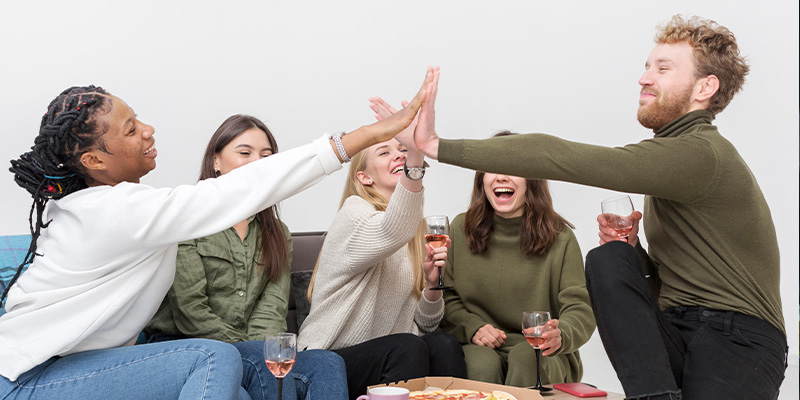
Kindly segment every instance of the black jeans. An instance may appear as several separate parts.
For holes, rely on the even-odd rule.
[[[661,311],[651,294],[642,271],[639,255],[633,247],[623,242],[611,242],[589,251],[586,262],[586,275],[587,285],[600,336],[609,358],[624,388],[627,398],[705,400],[721,399],[776,400],[785,373],[788,347],[785,335],[772,325],[758,318],[733,311],[722,311],[699,307],[676,307]]]
[[[462,347],[455,338],[448,334],[439,331],[421,336],[406,333],[384,336],[350,347],[332,350],[343,358],[346,366],[349,397],[354,400],[360,395],[365,394],[368,386],[384,383],[389,383],[428,376],[450,376],[466,378],[466,367]]]

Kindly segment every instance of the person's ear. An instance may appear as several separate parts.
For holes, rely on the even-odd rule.
[[[369,186],[373,184],[372,180],[366,173],[362,171],[358,171],[356,174],[356,178],[360,181],[362,185]]]
[[[95,170],[106,170],[106,165],[100,156],[94,151],[89,151],[82,154],[80,158],[81,163],[88,171]]]
[[[219,156],[215,154],[213,157],[213,168],[217,176],[219,176],[221,172],[220,173],[220,169],[219,162],[220,164],[219,157]]]
[[[714,75],[709,75],[698,80],[695,85],[695,100],[701,103],[710,102],[711,97],[718,92],[719,88],[719,79]]]

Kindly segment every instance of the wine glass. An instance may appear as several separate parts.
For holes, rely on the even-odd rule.
[[[537,383],[532,389],[542,392],[551,391],[553,388],[545,387],[541,383],[540,362],[540,355],[541,351],[539,346],[545,343],[546,339],[542,338],[542,334],[552,329],[546,324],[551,319],[549,311],[532,311],[530,312],[524,312],[522,318],[522,331],[526,339],[535,350],[537,366]]]
[[[266,366],[276,378],[278,382],[278,399],[282,399],[282,385],[283,379],[289,372],[292,368],[295,362],[297,352],[296,337],[294,333],[267,333],[264,340],[265,358]]]
[[[631,198],[627,195],[621,195],[601,201],[601,210],[603,215],[606,219],[611,227],[616,231],[618,237],[627,238],[632,230],[633,224],[633,216],[634,210]]]
[[[425,241],[434,248],[445,246],[446,242],[449,237],[449,220],[447,216],[443,215],[436,215],[425,217],[426,227]],[[430,289],[433,290],[443,290],[452,289],[452,287],[444,286],[442,278],[441,266],[438,267],[439,281],[438,286]]]

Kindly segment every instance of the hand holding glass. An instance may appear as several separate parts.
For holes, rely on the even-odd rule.
[[[533,311],[523,313],[522,322],[522,331],[526,339],[535,350],[537,365],[537,371],[536,386],[531,388],[541,392],[553,390],[552,388],[544,387],[541,382],[540,363],[540,355],[541,351],[539,346],[545,343],[546,339],[541,335],[551,329],[546,323],[551,319],[549,311]]]
[[[627,238],[632,230],[633,224],[633,216],[634,210],[631,198],[627,195],[622,195],[601,201],[601,210],[608,223],[616,232],[618,237]]]
[[[426,227],[425,241],[434,248],[445,246],[446,242],[449,237],[449,220],[447,216],[443,215],[437,215],[425,217]],[[439,277],[438,287],[432,288],[432,290],[441,290],[452,289],[452,287],[444,286],[442,278],[441,267],[438,267]]]
[[[267,368],[268,368],[278,381],[278,399],[282,399],[282,381],[292,368],[295,362],[297,350],[296,337],[295,333],[269,333],[265,335],[264,344],[265,351],[264,355]]]

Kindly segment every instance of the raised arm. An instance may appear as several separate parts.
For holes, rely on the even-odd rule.
[[[372,145],[389,140],[405,129],[414,121],[418,111],[425,101],[432,88],[435,73],[433,68],[429,66],[422,86],[412,100],[402,109],[372,124],[359,128],[354,131],[343,136],[341,139],[346,153],[351,156]],[[331,140],[331,145],[341,162],[341,160],[333,140]],[[438,76],[438,69],[435,74]]]

